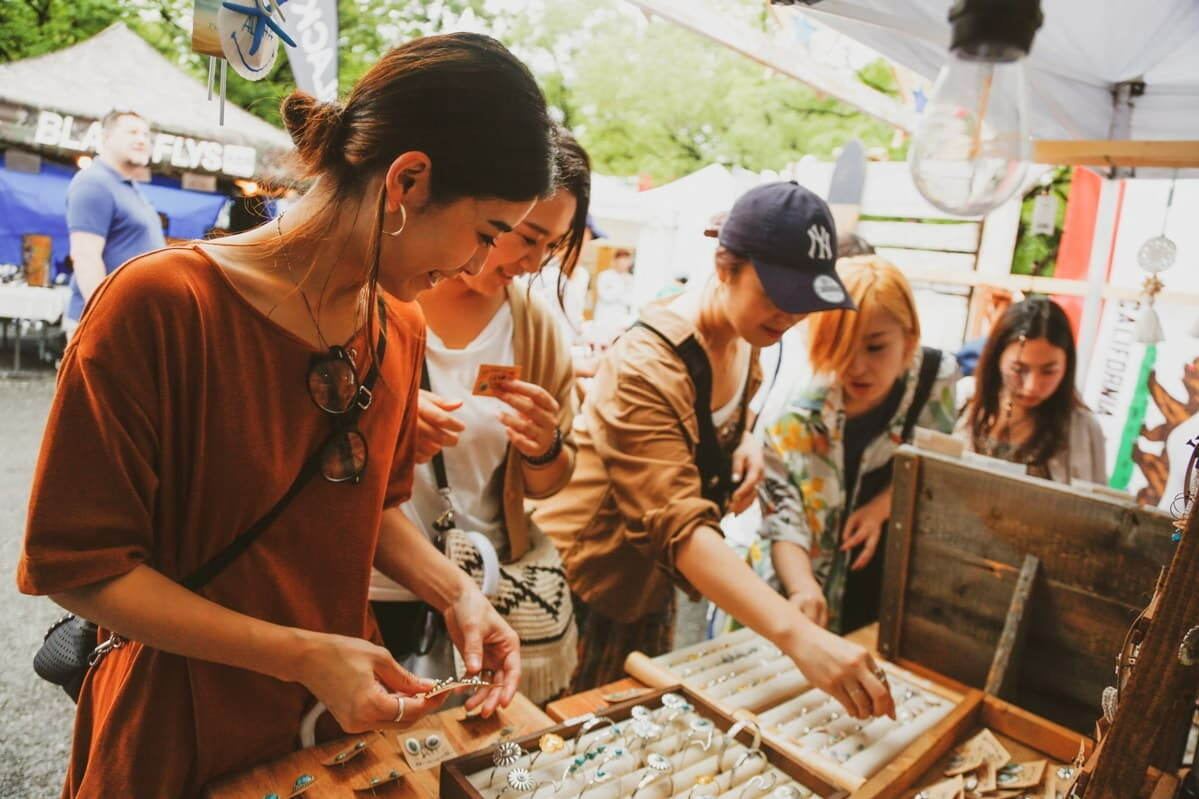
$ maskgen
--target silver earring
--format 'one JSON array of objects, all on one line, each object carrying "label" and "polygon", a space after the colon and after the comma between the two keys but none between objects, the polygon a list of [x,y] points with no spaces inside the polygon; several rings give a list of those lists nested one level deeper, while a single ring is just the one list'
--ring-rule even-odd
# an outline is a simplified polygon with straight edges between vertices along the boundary
[{"label": "silver earring", "polygon": [[402,233],[406,226],[406,208],[401,204],[400,206],[400,210],[402,218],[400,227],[394,231],[383,231],[385,234],[393,237],[397,237]]}]

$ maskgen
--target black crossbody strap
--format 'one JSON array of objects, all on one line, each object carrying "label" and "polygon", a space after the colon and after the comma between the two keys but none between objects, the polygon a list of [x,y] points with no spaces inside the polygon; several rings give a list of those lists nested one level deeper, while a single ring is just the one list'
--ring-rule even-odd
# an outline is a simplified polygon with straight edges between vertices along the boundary
[{"label": "black crossbody strap", "polygon": [[682,360],[693,382],[696,392],[694,406],[699,434],[696,453],[696,464],[701,474],[702,495],[722,508],[731,492],[731,459],[720,446],[712,416],[711,406],[712,388],[712,372],[710,362],[701,344],[694,335],[689,336],[677,345],[663,333],[645,322],[639,320],[633,327],[642,327],[660,337]]},{"label": "black crossbody strap", "polygon": [[[449,490],[448,478],[444,458],[440,449],[432,458],[432,463],[438,488],[443,494]],[[426,391],[432,392],[427,363],[427,361],[422,363],[422,369],[421,388]]]},{"label": "black crossbody strap", "polygon": [[[318,449],[306,460],[297,476],[287,491],[270,510],[216,555],[181,581],[182,586],[196,592],[213,579],[261,536],[319,471],[322,447]],[[361,385],[359,399],[349,411],[339,416],[335,423],[335,429],[350,429],[355,425],[365,406],[369,405],[372,392],[378,378],[386,349],[386,315],[383,299],[379,297],[379,333],[374,357],[370,368]]]},{"label": "black crossbody strap", "polygon": [[916,425],[923,410],[929,401],[942,361],[942,352],[938,349],[926,347],[923,350],[923,358],[914,393],[913,400],[908,412],[903,429],[903,437],[905,442],[910,442]]}]

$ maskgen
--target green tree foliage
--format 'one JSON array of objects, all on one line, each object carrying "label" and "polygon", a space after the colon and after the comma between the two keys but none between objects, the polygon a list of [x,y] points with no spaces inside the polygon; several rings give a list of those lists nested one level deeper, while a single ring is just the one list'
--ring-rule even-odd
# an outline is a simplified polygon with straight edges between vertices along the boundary
[{"label": "green tree foliage", "polygon": [[[572,129],[592,154],[597,170],[612,174],[642,174],[662,183],[716,162],[756,170],[778,167],[809,154],[828,159],[847,138],[859,137],[867,147],[889,146],[893,129],[803,85],[669,23],[645,18],[617,0],[351,0],[340,0],[340,83],[343,93],[390,47],[415,36],[436,33],[459,24],[464,13],[474,17],[476,28],[494,33],[531,65],[560,121]],[[0,60],[13,60],[56,50],[91,36],[113,22],[123,20],[166,55],[204,81],[207,59],[190,51],[191,0],[0,0]],[[229,99],[278,126],[278,103],[295,85],[286,57],[280,57],[270,76],[256,83],[231,77],[227,88]],[[766,18],[761,0],[715,0],[716,7],[750,25],[765,26]],[[881,61],[863,68],[858,78],[880,91],[896,91],[889,67]]]}]

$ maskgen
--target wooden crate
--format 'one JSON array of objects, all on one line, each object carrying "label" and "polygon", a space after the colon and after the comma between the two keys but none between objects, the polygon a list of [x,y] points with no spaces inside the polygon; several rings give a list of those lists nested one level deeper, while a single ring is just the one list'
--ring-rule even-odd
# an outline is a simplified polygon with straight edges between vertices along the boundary
[{"label": "wooden crate", "polygon": [[[612,706],[596,714],[618,722],[630,719],[633,707],[639,705],[656,706],[664,693],[673,692],[683,695],[701,715],[711,720],[723,733],[736,723],[736,719],[685,686],[672,685],[641,695],[635,699]],[[441,775],[440,796],[446,799],[482,799],[481,795],[469,781],[468,776],[491,767],[494,746],[442,764]],[[790,777],[826,799],[845,799],[846,793],[777,747],[773,741],[763,736],[761,748],[769,763]],[[535,750],[539,738],[546,733],[555,733],[569,741],[593,714],[587,714],[526,736],[512,738],[526,750]],[[752,731],[746,729],[736,739],[747,746],[753,739]]]},{"label": "wooden crate", "polygon": [[[1172,520],[1165,514],[1116,497],[993,470],[969,462],[905,447],[896,455],[893,511],[888,536],[878,647],[884,657],[927,664],[941,674],[975,688],[989,690],[1019,707],[1086,734],[1102,712],[1099,702],[1104,687],[1112,683],[1114,663],[1130,624],[1150,598],[1162,569],[1173,555]],[[1021,613],[1013,614],[1013,598],[1032,556],[1039,562],[1039,575],[1024,575],[1028,592]]]}]

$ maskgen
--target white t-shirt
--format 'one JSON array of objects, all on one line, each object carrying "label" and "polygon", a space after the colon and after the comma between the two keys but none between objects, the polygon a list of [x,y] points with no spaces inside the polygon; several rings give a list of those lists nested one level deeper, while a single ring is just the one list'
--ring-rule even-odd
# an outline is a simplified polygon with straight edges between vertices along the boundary
[{"label": "white t-shirt", "polygon": [[[502,494],[503,471],[509,443],[499,414],[513,410],[499,399],[472,395],[475,377],[481,364],[510,365],[515,363],[513,316],[509,305],[505,302],[482,332],[463,349],[448,349],[430,328],[427,332],[426,357],[432,391],[448,399],[463,400],[463,407],[452,414],[467,427],[456,446],[442,451],[454,504],[457,526],[462,530],[483,533],[502,556],[507,545]],[[432,463],[416,466],[411,500],[400,508],[428,537],[433,538],[433,524],[446,508],[437,486]],[[417,596],[375,570],[372,574],[370,599],[376,601],[415,601]]]}]

